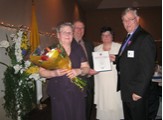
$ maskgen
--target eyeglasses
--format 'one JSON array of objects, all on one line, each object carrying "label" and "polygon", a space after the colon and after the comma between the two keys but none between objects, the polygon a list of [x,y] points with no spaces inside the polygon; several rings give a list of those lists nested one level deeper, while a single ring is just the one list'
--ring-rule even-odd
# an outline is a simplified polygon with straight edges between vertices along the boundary
[{"label": "eyeglasses", "polygon": [[59,32],[63,35],[73,35],[73,32],[69,32],[61,31]]},{"label": "eyeglasses", "polygon": [[84,29],[84,27],[74,27],[74,29]]},{"label": "eyeglasses", "polygon": [[113,35],[109,34],[103,34],[100,36],[105,37],[111,37]]},{"label": "eyeglasses", "polygon": [[126,20],[123,19],[122,21],[123,23],[132,22],[137,18],[135,17],[133,18],[129,18]]}]

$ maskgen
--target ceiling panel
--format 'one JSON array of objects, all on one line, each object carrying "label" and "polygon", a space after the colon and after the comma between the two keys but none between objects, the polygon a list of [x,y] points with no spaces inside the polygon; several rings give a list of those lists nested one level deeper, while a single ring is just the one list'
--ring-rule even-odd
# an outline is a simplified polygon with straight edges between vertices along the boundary
[{"label": "ceiling panel", "polygon": [[117,8],[132,7],[146,7],[161,6],[162,4],[162,0],[104,0],[99,4],[98,9],[102,9],[113,8]]},{"label": "ceiling panel", "polygon": [[83,10],[88,11],[99,9],[103,9],[116,8],[134,7],[147,7],[162,6],[162,0],[78,0],[78,4],[79,3]]}]

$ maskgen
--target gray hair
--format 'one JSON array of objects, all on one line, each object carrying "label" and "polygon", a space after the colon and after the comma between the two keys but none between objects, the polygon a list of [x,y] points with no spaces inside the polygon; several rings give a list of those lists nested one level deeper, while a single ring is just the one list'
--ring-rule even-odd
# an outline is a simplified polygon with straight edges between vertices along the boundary
[{"label": "gray hair", "polygon": [[127,8],[122,12],[121,17],[122,17],[128,13],[128,12],[132,12],[136,15],[134,16],[139,16],[137,10],[138,9],[132,8]]},{"label": "gray hair", "polygon": [[73,31],[73,27],[72,23],[68,22],[64,22],[60,24],[56,27],[56,32],[59,33],[61,29],[62,28],[68,26],[72,28]]}]

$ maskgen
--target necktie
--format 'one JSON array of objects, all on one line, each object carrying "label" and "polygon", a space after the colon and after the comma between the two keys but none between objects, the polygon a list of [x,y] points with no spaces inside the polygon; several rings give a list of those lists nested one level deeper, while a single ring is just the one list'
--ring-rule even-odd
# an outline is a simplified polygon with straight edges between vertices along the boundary
[{"label": "necktie", "polygon": [[79,43],[82,47],[84,51],[87,58],[88,58],[87,52],[84,44],[83,40],[80,40]]},{"label": "necktie", "polygon": [[127,34],[125,41],[126,40],[130,37],[131,34]]},{"label": "necktie", "polygon": [[122,47],[120,54],[121,55],[126,47],[126,46],[130,40],[130,36],[131,38],[130,34],[128,34]]}]

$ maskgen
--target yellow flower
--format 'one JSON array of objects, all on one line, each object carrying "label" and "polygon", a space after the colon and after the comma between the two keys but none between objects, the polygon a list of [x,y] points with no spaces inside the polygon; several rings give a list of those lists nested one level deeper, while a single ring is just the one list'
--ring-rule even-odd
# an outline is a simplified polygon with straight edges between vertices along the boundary
[{"label": "yellow flower", "polygon": [[49,58],[57,58],[59,54],[59,51],[55,49],[53,49],[46,54]]},{"label": "yellow flower", "polygon": [[25,72],[29,74],[31,74],[38,73],[39,69],[39,67],[37,66],[32,66],[28,68]]},{"label": "yellow flower", "polygon": [[28,48],[27,44],[26,43],[22,43],[21,46],[22,49],[27,50]]}]

